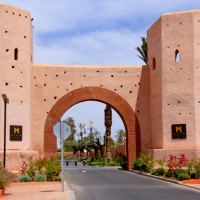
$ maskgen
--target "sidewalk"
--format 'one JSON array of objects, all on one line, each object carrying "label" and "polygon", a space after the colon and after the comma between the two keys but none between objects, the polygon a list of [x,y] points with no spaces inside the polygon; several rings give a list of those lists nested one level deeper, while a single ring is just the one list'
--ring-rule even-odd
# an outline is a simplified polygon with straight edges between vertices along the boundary
[{"label": "sidewalk", "polygon": [[18,182],[20,183],[12,183],[9,188],[6,189],[5,192],[4,196],[0,199],[5,200],[52,200],[70,200],[70,197],[71,191],[69,191],[65,186],[64,188],[64,192],[61,192],[61,182],[30,182],[22,183]]},{"label": "sidewalk", "polygon": [[191,180],[186,180],[181,182],[181,184],[183,184],[187,186],[192,188],[199,189],[200,191],[200,180],[198,179],[189,179]]}]

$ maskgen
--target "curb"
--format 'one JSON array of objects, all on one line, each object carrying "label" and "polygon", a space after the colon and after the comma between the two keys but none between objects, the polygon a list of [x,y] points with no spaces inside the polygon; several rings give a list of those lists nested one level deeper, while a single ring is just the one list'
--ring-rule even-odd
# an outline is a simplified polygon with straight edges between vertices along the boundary
[{"label": "curb", "polygon": [[65,186],[68,190],[67,194],[68,192],[69,194],[69,200],[75,200],[75,195],[74,191],[71,190],[69,186],[68,186],[66,181],[64,181],[64,184]]},{"label": "curb", "polygon": [[153,176],[155,175],[148,174],[134,170],[128,170],[129,172],[133,172],[133,173],[141,175],[152,178],[164,181],[169,182],[176,184],[177,184],[187,187],[195,189],[200,190],[200,186],[199,188],[197,187],[192,186],[187,184],[187,185],[175,180],[166,179],[158,176]]}]

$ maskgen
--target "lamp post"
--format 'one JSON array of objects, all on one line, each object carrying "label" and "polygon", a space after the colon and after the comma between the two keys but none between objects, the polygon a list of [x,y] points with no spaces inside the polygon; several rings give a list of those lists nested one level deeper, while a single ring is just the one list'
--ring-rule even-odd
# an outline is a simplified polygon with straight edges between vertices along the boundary
[{"label": "lamp post", "polygon": [[106,133],[104,136],[104,156],[105,166],[107,166],[107,161],[106,148]]},{"label": "lamp post", "polygon": [[9,102],[7,97],[6,94],[2,94],[2,96],[4,103],[4,144],[3,159],[3,165],[5,169],[6,159],[6,104]]},{"label": "lamp post", "polygon": [[79,150],[80,152],[79,143],[79,138],[80,134],[78,132],[78,160],[80,160],[80,153]]}]

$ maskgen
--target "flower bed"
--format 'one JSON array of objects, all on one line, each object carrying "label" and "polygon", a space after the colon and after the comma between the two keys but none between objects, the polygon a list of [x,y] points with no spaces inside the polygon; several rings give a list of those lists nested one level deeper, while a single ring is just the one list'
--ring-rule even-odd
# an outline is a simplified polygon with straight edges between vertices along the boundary
[{"label": "flower bed", "polygon": [[36,182],[55,181],[59,181],[61,180],[60,175],[60,171],[61,167],[60,163],[57,158],[52,157],[46,158],[41,158],[34,160],[33,159],[31,156],[28,160],[29,161],[24,161],[22,157],[20,163],[20,172],[19,181],[21,182],[38,181]]},{"label": "flower bed", "polygon": [[[153,160],[151,154],[145,155],[142,154],[134,161],[133,166],[134,169],[142,172],[151,173],[152,175],[159,176],[166,178],[168,178],[181,181],[192,179],[199,179],[200,173],[200,159],[196,160],[188,160],[183,153],[182,155],[181,153],[180,157],[175,157],[177,156],[170,155],[169,159],[165,159],[167,158],[165,157],[162,159],[157,160]],[[156,161],[160,166],[159,168],[153,169],[153,166]]]}]

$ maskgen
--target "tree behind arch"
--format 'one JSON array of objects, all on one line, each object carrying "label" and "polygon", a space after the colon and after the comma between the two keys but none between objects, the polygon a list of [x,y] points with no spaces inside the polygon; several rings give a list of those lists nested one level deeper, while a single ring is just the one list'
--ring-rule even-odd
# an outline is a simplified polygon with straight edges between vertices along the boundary
[{"label": "tree behind arch", "polygon": [[147,38],[143,37],[141,37],[142,43],[141,47],[136,47],[135,49],[141,54],[139,55],[137,56],[142,59],[146,64],[148,63],[148,59],[147,44]]},{"label": "tree behind arch", "polygon": [[122,129],[118,129],[120,130],[117,130],[115,134],[115,138],[117,139],[117,143],[120,144],[124,143],[124,139],[126,136],[126,132]]},{"label": "tree behind arch", "polygon": [[76,138],[74,137],[76,133],[76,127],[75,122],[73,118],[69,116],[65,121],[70,125],[71,129],[71,134],[68,139],[69,140],[73,140]]},{"label": "tree behind arch", "polygon": [[85,126],[85,124],[79,123],[78,125],[80,129],[80,134],[82,140],[83,132],[82,131]]}]

